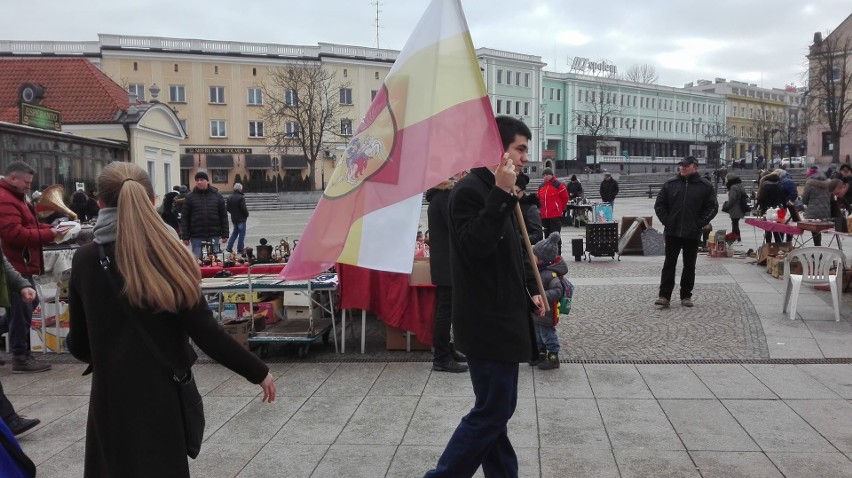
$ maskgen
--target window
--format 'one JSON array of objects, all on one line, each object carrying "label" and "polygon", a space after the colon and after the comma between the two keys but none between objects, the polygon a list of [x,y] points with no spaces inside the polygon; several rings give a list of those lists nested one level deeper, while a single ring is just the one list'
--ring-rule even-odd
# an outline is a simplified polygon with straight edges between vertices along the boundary
[{"label": "window", "polygon": [[530,114],[529,112],[530,104],[529,102],[524,102],[524,116],[529,116]]},{"label": "window", "polygon": [[379,72],[377,71],[375,72],[374,73],[374,79],[379,79]]},{"label": "window", "polygon": [[578,103],[580,101],[582,101],[583,91],[582,89],[578,89],[577,99]]},{"label": "window", "polygon": [[340,134],[343,136],[352,136],[352,119],[341,119],[340,124]]},{"label": "window", "polygon": [[585,93],[585,101],[588,102],[589,100],[589,90],[586,90]]},{"label": "window", "polygon": [[286,122],[285,125],[285,137],[291,138],[298,137],[300,132],[299,124],[295,122]]},{"label": "window", "polygon": [[512,83],[512,72],[508,70],[507,69],[506,76],[506,83],[507,85],[511,85]]},{"label": "window", "polygon": [[147,170],[149,178],[150,178],[152,187],[156,190],[156,176],[155,172],[156,162],[148,159],[147,164]]},{"label": "window", "polygon": [[556,92],[556,99],[559,101],[561,101],[561,89],[557,89]]},{"label": "window", "polygon": [[496,112],[497,114],[501,114],[502,112],[502,100],[498,99],[496,101]]},{"label": "window", "polygon": [[554,123],[554,118],[555,114],[553,113],[549,113],[548,123],[549,125],[553,125]]},{"label": "window", "polygon": [[580,115],[577,115],[577,126],[581,126],[582,122],[582,117],[581,119]]},{"label": "window", "polygon": [[144,84],[129,84],[127,89],[129,94],[135,95],[139,101],[145,101],[145,88]]},{"label": "window", "polygon": [[745,130],[745,126],[741,126],[740,129],[740,135],[741,137],[745,137],[746,135]]},{"label": "window", "polygon": [[832,155],[833,149],[831,141],[831,136],[830,132],[823,132],[822,135],[822,155],[825,156]]},{"label": "window", "polygon": [[137,62],[133,62],[133,71],[138,71],[138,64]]},{"label": "window", "polygon": [[256,76],[257,74],[257,70],[256,68],[252,68],[252,76]]},{"label": "window", "polygon": [[343,71],[343,76],[344,78],[348,77],[348,70],[344,68]]},{"label": "window", "polygon": [[169,90],[169,102],[174,103],[186,103],[185,86],[183,85],[170,85]]},{"label": "window", "polygon": [[227,184],[229,181],[228,176],[229,170],[225,169],[210,169],[211,183]]},{"label": "window", "polygon": [[516,101],[515,104],[515,114],[518,115],[520,114],[520,107],[521,103],[520,101]]},{"label": "window", "polygon": [[214,104],[225,104],[225,97],[224,95],[225,87],[211,86],[209,89],[209,103]]},{"label": "window", "polygon": [[165,152],[163,152],[163,157],[164,161],[167,159],[170,161],[163,163],[164,169],[163,168],[164,176],[164,190],[168,192],[172,190],[171,175],[171,154],[167,158]]},{"label": "window", "polygon": [[263,105],[262,88],[248,88],[248,105]]},{"label": "window", "polygon": [[218,76],[219,70],[218,65],[216,66],[214,66],[214,74],[217,74]]},{"label": "window", "polygon": [[174,72],[179,72],[179,66],[178,64],[174,64]]},{"label": "window", "polygon": [[556,124],[557,126],[561,124],[561,114],[557,114],[556,117]]},{"label": "window", "polygon": [[375,100],[375,98],[378,92],[378,90],[371,90],[371,101]]},{"label": "window", "polygon": [[530,73],[525,73],[524,80],[524,87],[530,88]]},{"label": "window", "polygon": [[264,121],[249,121],[249,138],[264,138]]},{"label": "window", "polygon": [[515,84],[516,86],[520,86],[521,84],[521,72],[516,72],[515,77]]},{"label": "window", "polygon": [[501,69],[497,69],[497,76],[496,80],[497,84],[502,84],[503,80],[503,70]]},{"label": "window", "polygon": [[340,88],[340,105],[352,105],[352,88]]},{"label": "window", "polygon": [[298,93],[294,90],[286,90],[285,93],[284,102],[286,106],[298,106]]},{"label": "window", "polygon": [[226,122],[223,120],[210,120],[210,137],[227,137],[226,130]]}]

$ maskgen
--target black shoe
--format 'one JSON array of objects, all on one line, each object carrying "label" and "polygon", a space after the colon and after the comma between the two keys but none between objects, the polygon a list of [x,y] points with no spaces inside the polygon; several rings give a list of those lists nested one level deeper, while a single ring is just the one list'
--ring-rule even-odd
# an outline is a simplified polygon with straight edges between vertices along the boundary
[{"label": "black shoe", "polygon": [[453,344],[451,342],[450,347],[450,352],[452,360],[453,360],[458,363],[466,363],[467,359],[465,355],[455,349]]},{"label": "black shoe", "polygon": [[465,372],[469,369],[467,365],[460,364],[452,360],[444,363],[433,363],[433,371],[445,372],[456,373],[460,373]]},{"label": "black shoe", "polygon": [[536,359],[532,360],[529,361],[528,364],[533,367],[538,365],[543,361],[546,359],[546,352],[544,352],[540,351],[538,356]]},{"label": "black shoe", "polygon": [[26,356],[25,358],[13,358],[12,365],[12,374],[25,373],[35,373],[47,371],[52,368],[51,364],[43,363],[36,361],[34,357],[30,356]]},{"label": "black shoe", "polygon": [[26,417],[15,415],[16,416],[6,423],[15,436],[19,435],[31,429],[40,424],[40,419],[27,419]]},{"label": "black shoe", "polygon": [[549,370],[559,368],[560,366],[559,358],[557,353],[548,353],[545,360],[538,364],[538,368],[542,370]]}]

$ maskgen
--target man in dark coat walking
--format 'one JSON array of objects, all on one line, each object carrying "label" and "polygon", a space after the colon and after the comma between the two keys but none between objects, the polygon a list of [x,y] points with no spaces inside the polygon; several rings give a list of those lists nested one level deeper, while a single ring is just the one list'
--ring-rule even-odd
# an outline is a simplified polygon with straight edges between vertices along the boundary
[{"label": "man in dark coat walking", "polygon": [[659,192],[654,207],[657,217],[664,226],[665,242],[665,257],[658,297],[654,304],[668,308],[675,283],[675,271],[679,254],[683,251],[683,269],[680,282],[680,294],[681,304],[685,307],[693,307],[692,295],[695,279],[695,268],[701,233],[703,229],[715,216],[718,210],[716,194],[712,184],[697,173],[697,160],[692,155],[679,162],[679,175],[664,183]]},{"label": "man in dark coat walking", "polygon": [[609,172],[604,174],[604,178],[601,183],[599,190],[602,202],[608,203],[612,204],[614,210],[614,200],[619,192],[619,187],[618,183]]},{"label": "man in dark coat walking", "polygon": [[235,183],[233,193],[227,198],[227,210],[231,217],[234,229],[228,241],[226,249],[229,253],[233,252],[233,247],[235,240],[237,243],[237,252],[242,254],[244,250],[244,243],[246,232],[247,219],[249,215],[247,208],[243,191],[243,187],[241,183]]},{"label": "man in dark coat walking", "polygon": [[453,188],[449,202],[453,297],[453,323],[456,347],[466,354],[475,397],[475,405],[459,424],[434,469],[426,473],[427,478],[472,476],[481,465],[486,476],[518,476],[517,458],[507,434],[507,424],[516,407],[519,363],[531,360],[535,352],[531,308],[543,317],[544,305],[537,291],[529,260],[522,251],[517,220],[514,211],[518,198],[512,193],[517,173],[527,161],[528,143],[532,133],[524,123],[511,117],[501,116],[496,119],[505,152],[502,158],[488,159],[500,163],[486,168],[475,168]]},{"label": "man in dark coat walking", "polygon": [[429,239],[430,271],[432,282],[436,287],[436,299],[433,330],[433,371],[458,373],[467,371],[468,367],[458,362],[465,359],[459,354],[454,354],[450,336],[451,332],[452,304],[452,280],[450,272],[449,203],[449,197],[455,181],[462,178],[465,173],[458,173],[452,178],[437,185],[426,192],[426,199],[429,203],[427,213],[429,228]]},{"label": "man in dark coat walking", "polygon": [[200,171],[195,174],[196,187],[186,197],[183,203],[180,221],[180,234],[184,244],[191,245],[192,252],[197,258],[202,258],[202,242],[211,242],[214,246],[214,251],[219,251],[217,238],[221,238],[221,242],[227,242],[229,235],[228,216],[224,199],[217,189],[209,185],[209,178],[206,172]]}]

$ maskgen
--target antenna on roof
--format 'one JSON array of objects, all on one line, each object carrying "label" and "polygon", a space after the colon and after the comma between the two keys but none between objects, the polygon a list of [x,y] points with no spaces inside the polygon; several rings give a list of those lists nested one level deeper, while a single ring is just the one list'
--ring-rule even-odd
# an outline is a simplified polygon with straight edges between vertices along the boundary
[{"label": "antenna on roof", "polygon": [[375,28],[376,26],[376,49],[380,48],[379,40],[380,18],[379,14],[381,13],[380,7],[382,4],[377,0],[370,3],[376,7]]}]

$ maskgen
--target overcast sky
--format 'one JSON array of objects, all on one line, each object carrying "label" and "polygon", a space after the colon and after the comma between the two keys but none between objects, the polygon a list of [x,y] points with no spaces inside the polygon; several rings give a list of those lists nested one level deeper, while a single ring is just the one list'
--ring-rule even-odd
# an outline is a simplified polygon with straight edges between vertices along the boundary
[{"label": "overcast sky", "polygon": [[[754,83],[767,87],[782,87],[788,83],[803,84],[804,58],[815,31],[825,32],[838,26],[852,11],[850,0],[704,0],[611,0],[607,1],[483,0],[462,0],[475,46],[539,55],[551,71],[568,71],[568,57],[584,57],[593,60],[608,59],[622,72],[635,63],[656,66],[660,84],[679,87],[690,81],[720,77]],[[376,47],[376,0],[145,0],[140,2],[91,0],[2,0],[0,40],[97,40],[97,33],[158,36],[309,45],[325,42]],[[379,4],[379,47],[400,50],[430,0],[382,0]]]}]

